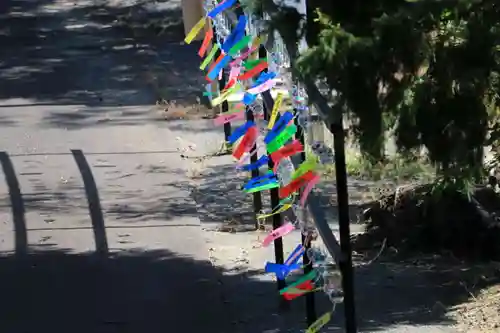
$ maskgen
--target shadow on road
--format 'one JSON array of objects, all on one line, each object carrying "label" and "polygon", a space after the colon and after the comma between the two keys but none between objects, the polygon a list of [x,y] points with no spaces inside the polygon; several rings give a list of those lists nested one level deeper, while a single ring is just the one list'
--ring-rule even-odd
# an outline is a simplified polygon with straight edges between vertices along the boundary
[{"label": "shadow on road", "polygon": [[0,152],[0,163],[5,177],[5,181],[8,187],[10,202],[12,213],[12,219],[14,224],[15,244],[15,252],[16,256],[22,256],[27,254],[28,250],[28,242],[26,226],[24,201],[21,192],[19,184],[12,161],[6,152]]},{"label": "shadow on road", "polygon": [[105,224],[97,187],[92,171],[82,151],[80,150],[72,150],[73,157],[77,165],[83,180],[86,195],[88,203],[89,213],[90,214],[96,247],[96,252],[102,255],[107,255],[109,252],[108,242],[107,241]]},{"label": "shadow on road", "polygon": [[[110,255],[98,244],[104,241],[96,238],[96,252],[92,254],[73,254],[41,245],[30,245],[30,252],[26,248],[27,232],[20,204],[22,199],[13,168],[5,153],[1,153],[0,158],[13,204],[4,207],[13,211],[17,255],[0,254],[0,274],[4,282],[0,288],[5,304],[13,305],[0,315],[0,331],[9,332],[15,329],[31,333],[36,326],[39,331],[63,332],[76,322],[81,323],[73,332],[135,332],[146,329],[153,332],[169,328],[191,332],[265,332],[266,330],[303,327],[303,302],[296,300],[290,313],[278,314],[275,284],[261,280],[262,271],[237,271],[225,272],[205,262],[196,262],[165,251],[124,251]],[[379,261],[355,269],[357,306],[360,331],[378,330],[400,325],[429,325],[454,323],[445,315],[448,310],[464,302],[484,287],[498,282],[498,277],[479,265],[443,260],[439,256],[417,260]],[[142,198],[133,193],[120,193],[140,201],[142,208],[131,211],[126,207],[107,208],[104,213],[116,220],[132,222],[168,219],[174,221],[185,216],[199,216],[202,222],[207,224],[219,221],[226,213],[228,218],[233,218],[232,213],[251,215],[251,197],[243,196],[237,185],[242,181],[234,175],[234,166],[228,165],[223,168],[209,169],[199,181],[199,192],[194,195],[199,207],[194,206],[188,197]],[[60,197],[25,198],[26,207],[34,206],[41,211],[55,208],[46,202],[50,198],[63,210],[66,201],[74,203],[75,198],[67,197],[62,191]],[[342,332],[342,307],[339,307],[327,332]],[[95,236],[106,239],[105,229],[123,227],[116,225],[105,227],[103,222],[92,224]],[[319,296],[319,312],[329,310],[324,298]],[[176,172],[152,167],[142,170],[146,172]],[[161,185],[187,187],[187,182]],[[166,225],[137,226],[137,228],[160,228]],[[100,199],[96,195],[89,203]],[[193,318],[202,323],[198,327]]]},{"label": "shadow on road", "polygon": [[[140,3],[130,6],[109,4],[113,1],[104,1],[99,4],[83,1],[41,1],[14,0],[0,3],[0,100],[6,100],[0,111],[0,124],[13,127],[18,121],[15,116],[6,113],[5,107],[71,105],[87,106],[73,113],[54,111],[44,117],[41,126],[79,128],[91,123],[96,126],[96,118],[107,125],[120,124],[139,124],[152,119],[144,116],[144,111],[133,108],[121,110],[120,121],[111,122],[107,119],[102,119],[102,115],[114,112],[113,107],[122,106],[153,105],[160,97],[192,105],[196,100],[202,81],[202,74],[194,64],[199,61],[195,51],[196,45],[186,46],[181,44],[183,33],[180,9],[174,5],[160,11],[151,12]],[[152,92],[145,92],[144,86],[150,86]]]},{"label": "shadow on road", "polygon": [[[0,331],[5,332],[47,332],[60,333],[73,332],[77,333],[146,332],[152,333],[177,332],[193,333],[198,332],[257,332],[249,328],[245,329],[236,319],[250,316],[251,312],[237,315],[226,300],[222,289],[241,284],[239,280],[244,280],[248,288],[261,293],[270,292],[271,283],[259,282],[240,275],[224,275],[223,271],[214,268],[210,263],[179,256],[168,251],[146,251],[136,249],[117,253],[105,258],[89,254],[72,254],[64,250],[35,252],[22,259],[6,255],[0,257],[0,274],[2,281],[0,291],[4,305],[0,318]],[[275,329],[277,324],[272,313],[268,313],[269,317],[265,323],[257,321],[264,319],[264,312],[249,327]]]}]

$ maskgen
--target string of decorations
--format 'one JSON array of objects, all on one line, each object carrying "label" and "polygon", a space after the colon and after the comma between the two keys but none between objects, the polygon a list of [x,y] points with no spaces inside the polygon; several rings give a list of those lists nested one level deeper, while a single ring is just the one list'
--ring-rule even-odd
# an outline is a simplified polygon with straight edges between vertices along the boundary
[{"label": "string of decorations", "polygon": [[[265,129],[263,139],[267,152],[252,163],[248,163],[253,148],[261,133],[258,122],[247,120],[233,131],[227,141],[235,147],[232,154],[239,170],[249,171],[266,167],[271,159],[274,163],[274,170],[267,170],[264,175],[252,178],[242,187],[245,193],[278,189],[280,204],[269,211],[262,211],[256,218],[262,219],[291,210],[294,216],[293,222],[286,218],[283,225],[271,231],[263,240],[262,246],[266,247],[276,239],[284,237],[298,228],[308,241],[317,237],[314,225],[300,218],[309,194],[320,180],[319,170],[321,164],[329,162],[321,143],[315,143],[311,148],[312,154],[295,169],[290,157],[305,150],[304,144],[293,138],[298,130],[294,122],[297,117],[297,123],[306,133],[311,123],[306,96],[300,86],[290,84],[291,80],[284,78],[292,101],[293,111],[282,111],[283,94],[278,94]],[[227,68],[229,72],[227,83],[218,96],[211,99],[212,106],[216,106],[228,99],[231,95],[239,92],[243,93],[242,101],[236,104],[233,109],[218,116],[213,122],[218,125],[245,119],[245,110],[249,108],[257,115],[256,120],[262,118],[262,102],[256,97],[261,93],[272,90],[277,84],[279,79],[287,76],[284,64],[287,58],[283,48],[274,46],[267,59],[255,59],[255,55],[265,40],[265,35],[256,29],[256,25],[250,16],[238,15],[236,24],[231,31],[225,14],[237,4],[237,0],[226,0],[216,4],[211,0],[204,2],[204,8],[207,15],[198,22],[186,36],[185,40],[187,44],[191,43],[210,22],[214,26],[216,37],[211,27],[205,28],[205,35],[198,54],[202,59],[200,69],[206,72],[206,80],[210,83],[221,78],[223,69]],[[289,284],[279,292],[286,300],[292,300],[311,292],[322,291],[327,294],[333,305],[332,310],[319,317],[305,332],[312,333],[317,332],[329,322],[337,303],[343,299],[340,286],[341,278],[333,260],[318,247],[312,247],[306,250],[303,244],[298,244],[282,264],[266,262],[265,271],[276,275],[278,279],[290,279]],[[312,271],[297,278],[297,274],[307,263],[301,262],[304,252],[312,265]]]}]

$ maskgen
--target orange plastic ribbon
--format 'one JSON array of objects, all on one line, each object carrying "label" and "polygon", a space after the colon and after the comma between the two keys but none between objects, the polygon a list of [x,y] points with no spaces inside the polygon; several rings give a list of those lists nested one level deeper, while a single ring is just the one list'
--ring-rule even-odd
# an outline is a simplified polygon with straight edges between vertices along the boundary
[{"label": "orange plastic ribbon", "polygon": [[[221,52],[220,54],[214,63],[210,66],[208,71],[206,72],[209,73],[210,73],[225,56],[224,52]],[[207,76],[204,78],[209,82],[213,81]]]},{"label": "orange plastic ribbon", "polygon": [[198,52],[199,57],[203,57],[207,50],[213,37],[213,31],[212,29],[208,29],[205,35],[204,39],[200,48]]}]

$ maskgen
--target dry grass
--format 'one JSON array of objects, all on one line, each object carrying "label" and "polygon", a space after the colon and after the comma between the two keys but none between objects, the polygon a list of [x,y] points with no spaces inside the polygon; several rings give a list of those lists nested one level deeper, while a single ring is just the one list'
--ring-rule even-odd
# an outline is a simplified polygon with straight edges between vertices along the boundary
[{"label": "dry grass", "polygon": [[214,118],[214,111],[210,109],[203,105],[199,101],[196,105],[188,106],[179,105],[174,101],[167,101],[163,99],[159,99],[156,104],[156,109],[159,114],[159,116],[166,120],[195,119],[210,119]]}]

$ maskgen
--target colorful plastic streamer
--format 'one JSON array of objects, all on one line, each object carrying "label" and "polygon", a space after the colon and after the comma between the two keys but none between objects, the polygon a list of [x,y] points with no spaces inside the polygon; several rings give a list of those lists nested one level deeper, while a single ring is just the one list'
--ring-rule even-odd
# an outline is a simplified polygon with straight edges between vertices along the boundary
[{"label": "colorful plastic streamer", "polygon": [[[304,206],[310,193],[320,179],[316,171],[318,167],[318,158],[309,158],[295,170],[288,157],[304,151],[304,147],[294,136],[299,128],[293,123],[295,117],[299,126],[303,127],[308,123],[304,98],[299,95],[297,87],[292,87],[292,100],[296,114],[286,111],[279,116],[284,94],[278,94],[267,127],[268,132],[264,139],[268,153],[262,156],[255,162],[246,164],[252,155],[257,154],[257,150],[252,150],[260,133],[255,122],[248,121],[234,130],[228,141],[232,144],[239,142],[232,155],[238,162],[238,170],[250,172],[265,167],[271,159],[276,167],[263,175],[250,179],[243,187],[243,192],[252,193],[277,188],[281,202],[268,213],[264,212],[256,217],[261,219],[293,209],[297,217],[297,210]],[[222,77],[222,69],[229,68],[229,77],[219,96],[211,99],[213,107],[225,101],[230,95],[247,87],[244,91],[243,100],[232,111],[220,115],[214,120],[214,124],[220,125],[237,120],[245,120],[244,107],[251,108],[257,100],[258,95],[275,87],[277,74],[273,71],[265,72],[270,67],[266,59],[246,59],[255,53],[266,38],[264,35],[253,38],[245,34],[247,19],[244,15],[239,15],[237,24],[221,45],[214,42],[213,30],[207,30],[198,54],[201,58],[206,55],[199,68],[204,71],[208,66],[206,78],[209,82]],[[302,295],[322,289],[315,285],[323,274],[316,262],[310,257],[316,268],[279,292],[286,300],[292,300]],[[289,255],[284,264],[266,263],[265,272],[276,274],[277,279],[285,279],[293,271],[301,269],[299,262],[305,253],[305,247],[300,243]],[[221,2],[194,26],[185,38],[187,44],[191,43],[198,35],[209,20],[235,5],[238,0],[226,0]],[[262,246],[268,246],[276,239],[283,237],[295,230],[295,224],[301,227],[303,233],[308,232],[306,222],[300,220],[293,224],[288,222],[273,231],[265,237]],[[322,316],[307,329],[307,333],[316,333],[331,320],[331,311]],[[221,54],[213,61],[218,50]],[[252,83],[249,87],[245,84],[252,79]],[[213,47],[206,54],[212,41]],[[213,24],[217,25],[217,20],[212,20]],[[269,59],[276,62],[275,56]],[[295,197],[300,198],[297,205]],[[301,195],[295,195],[302,189]]]},{"label": "colorful plastic streamer", "polygon": [[206,17],[202,17],[186,36],[184,40],[186,44],[190,44],[193,40],[198,35],[205,25],[206,21]]}]

